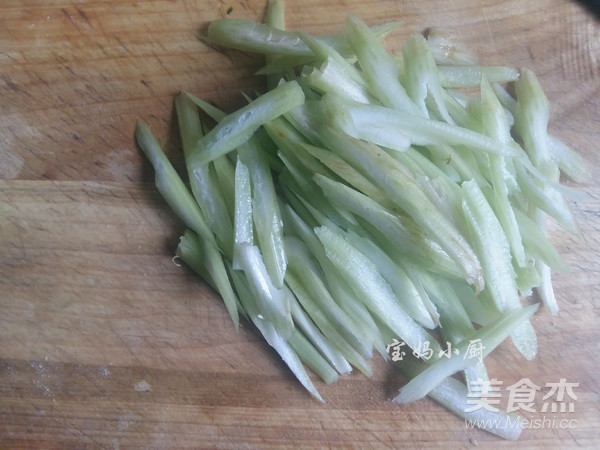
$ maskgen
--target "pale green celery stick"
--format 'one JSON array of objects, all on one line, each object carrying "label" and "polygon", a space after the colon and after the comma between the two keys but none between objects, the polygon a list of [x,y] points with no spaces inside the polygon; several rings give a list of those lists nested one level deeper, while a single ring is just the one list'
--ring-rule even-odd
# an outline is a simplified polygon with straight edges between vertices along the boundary
[{"label": "pale green celery stick", "polygon": [[338,376],[336,372],[322,355],[317,350],[303,334],[296,330],[288,339],[287,341],[296,352],[301,360],[329,385],[338,381]]},{"label": "pale green celery stick", "polygon": [[405,311],[420,325],[425,328],[434,329],[440,322],[436,323],[426,308],[420,295],[413,283],[404,271],[382,250],[373,242],[360,236],[353,232],[347,234],[349,243],[364,255],[372,262],[373,262],[383,277],[390,285],[396,295],[397,299]]},{"label": "pale green celery stick", "polygon": [[337,348],[347,361],[368,377],[372,377],[372,370],[368,363],[357,350],[352,347],[329,321],[328,319],[307,292],[303,285],[292,271],[286,271],[286,282],[289,287],[307,313],[319,328],[326,338]]},{"label": "pale green celery stick", "polygon": [[460,271],[444,251],[436,243],[432,242],[414,222],[392,213],[367,196],[344,185],[323,177],[315,176],[315,180],[330,201],[347,209],[351,212],[361,217],[385,238],[384,242],[388,244],[394,252],[398,252],[412,259],[436,272],[453,277],[457,277],[461,275]]},{"label": "pale green celery stick", "polygon": [[275,286],[268,272],[259,248],[254,245],[253,216],[252,191],[249,171],[242,161],[238,159],[235,171],[235,189],[234,244],[234,254],[233,265],[234,269],[243,271],[248,281],[252,294],[256,300],[262,314],[275,325],[279,333],[286,337],[293,333],[294,327],[290,309],[290,298],[284,290]]},{"label": "pale green celery stick", "polygon": [[320,145],[320,140],[318,130],[321,125],[327,120],[322,107],[321,100],[307,100],[303,106],[294,109],[286,114],[285,117],[298,132],[305,137],[307,141],[315,145]]},{"label": "pale green celery stick", "polygon": [[316,173],[320,173],[327,176],[331,176],[334,174],[313,156],[303,150],[301,146],[305,141],[304,137],[297,132],[284,118],[278,118],[264,125],[264,129],[268,135],[288,160],[297,160],[310,171]]},{"label": "pale green celery stick", "polygon": [[525,194],[531,205],[543,211],[555,219],[569,231],[575,235],[579,236],[580,232],[570,209],[563,196],[557,191],[548,186],[545,188],[538,185],[530,174],[521,166],[517,166],[516,168],[519,185],[524,194]]},{"label": "pale green celery stick", "polygon": [[553,269],[563,273],[569,272],[568,266],[560,254],[543,231],[538,228],[535,222],[519,209],[515,209],[515,216],[523,237],[523,240],[527,253],[537,260],[541,260]]},{"label": "pale green celery stick", "polygon": [[536,267],[536,262],[527,255],[528,260],[526,266],[517,266],[515,269],[517,277],[516,281],[521,297],[530,297],[533,293],[533,289],[539,286],[542,282],[541,277]]},{"label": "pale green celery stick", "polygon": [[[493,203],[494,209],[508,239],[512,254],[518,266],[522,267],[526,264],[525,253],[519,228],[515,218],[513,209],[508,197],[509,193],[505,178],[507,172],[505,159],[498,155],[489,154],[491,180],[493,188]],[[512,139],[510,132],[510,127],[505,113],[497,97],[493,91],[488,81],[484,78],[481,83],[482,113],[482,124],[485,131],[489,136],[504,143],[509,143]]]},{"label": "pale green celery stick", "polygon": [[[308,144],[299,144],[299,147],[319,160],[338,176],[353,187],[384,207],[390,209],[394,207],[385,194],[367,178],[340,157],[328,150]],[[333,179],[334,177],[327,177]]]},{"label": "pale green celery stick", "polygon": [[[242,19],[223,19],[212,21],[209,25],[206,38],[210,43],[229,48],[256,53],[273,54],[293,56],[313,56],[313,52],[305,45],[295,32],[290,32],[276,29],[254,21]],[[333,47],[344,56],[352,56],[352,51],[343,35],[331,35],[317,37]],[[391,22],[372,27],[371,31],[378,39],[382,39],[397,27],[398,23]]]},{"label": "pale green celery stick", "polygon": [[504,314],[499,320],[478,330],[458,345],[459,354],[448,359],[444,358],[438,359],[422,372],[410,380],[401,390],[398,396],[393,399],[397,402],[406,403],[421,399],[448,377],[461,370],[465,369],[480,359],[476,356],[470,358],[473,342],[481,344],[481,359],[486,356],[521,325],[526,322],[537,309],[539,305],[536,304]]},{"label": "pale green celery stick", "polygon": [[[440,121],[434,120],[377,105],[368,105],[350,101],[341,98],[339,103],[343,103],[346,111],[338,111],[339,114],[349,113],[354,123],[355,130],[359,133],[364,129],[370,127],[376,127],[382,132],[389,133],[390,137],[401,134],[407,137],[413,145],[463,145],[479,152],[495,153],[505,156],[520,157],[524,155],[512,146],[504,144],[472,130]],[[397,148],[402,149],[403,143]],[[384,135],[378,139],[385,139]],[[348,132],[353,130],[344,130]]]},{"label": "pale green celery stick", "polygon": [[352,246],[348,242],[343,236],[326,227],[319,227],[314,230],[325,248],[327,256],[370,311],[386,324],[413,349],[425,341],[429,341],[434,352],[439,351],[439,346],[433,337],[410,317],[399,304],[393,291],[372,262]]},{"label": "pale green celery stick", "polygon": [[280,288],[283,284],[283,280],[287,264],[287,258],[283,243],[283,231],[278,203],[275,188],[269,167],[262,151],[257,145],[255,139],[252,138],[238,148],[238,156],[247,168],[250,176],[252,193],[252,211],[257,240],[268,273],[276,288]]},{"label": "pale green celery stick", "polygon": [[552,157],[559,167],[561,171],[574,181],[581,182],[587,182],[591,181],[591,172],[587,163],[581,156],[555,137],[549,135],[548,149]]},{"label": "pale green celery stick", "polygon": [[[343,375],[351,372],[352,368],[340,352],[322,333],[301,306],[291,291],[291,310],[293,319],[297,328],[299,328],[336,370]],[[287,285],[284,289],[289,289]]]},{"label": "pale green celery stick", "polygon": [[483,78],[487,79],[489,83],[507,83],[517,80],[519,76],[519,70],[511,67],[497,66],[451,66],[439,65],[438,68],[442,86],[446,88],[459,88],[480,87]]},{"label": "pale green celery stick", "polygon": [[[515,274],[511,263],[510,246],[501,226],[476,182],[470,181],[462,184],[464,193],[463,208],[466,220],[471,232],[471,239],[482,265],[486,282],[486,286],[499,310],[505,312],[521,308]],[[529,360],[533,359],[537,352],[537,340],[531,323],[527,321],[514,332],[511,337],[516,348]]]},{"label": "pale green celery stick", "polygon": [[300,86],[294,80],[283,84],[256,99],[249,104],[230,114],[201,139],[197,143],[193,153],[190,157],[188,164],[192,169],[203,165],[235,149],[243,143],[263,124],[279,116],[300,105],[304,102],[304,94]]},{"label": "pale green celery stick", "polygon": [[310,71],[306,73],[306,78],[310,86],[314,89],[323,93],[333,90],[341,95],[360,102],[367,103],[374,101],[368,92],[366,83],[354,65],[351,64],[334,49],[321,41],[303,32],[300,37],[323,62],[319,67],[313,67]]},{"label": "pale green celery stick", "polygon": [[490,297],[487,289],[477,295],[473,291],[471,287],[466,282],[459,280],[449,280],[449,281],[457,295],[469,317],[472,322],[481,326],[484,326],[498,319],[500,314],[493,301]]},{"label": "pale green celery stick", "polygon": [[[559,168],[549,152],[549,139],[547,131],[549,116],[549,103],[535,75],[531,70],[523,69],[520,77],[515,84],[517,103],[515,115],[515,128],[521,136],[526,150],[534,166],[546,177],[552,182],[559,182]],[[518,179],[521,188],[531,200],[530,213],[540,229],[546,232],[546,215],[543,211],[547,212],[551,215],[558,213],[558,217],[554,216],[561,224],[577,235],[578,231],[567,204],[559,193],[545,184],[538,186],[526,175],[523,168],[517,167]],[[558,307],[552,286],[550,269],[544,262],[536,261],[536,268],[542,279],[542,284],[536,289],[547,308],[554,314],[558,311]],[[539,178],[537,184],[541,184]],[[554,210],[552,214],[549,210]]]},{"label": "pale green celery stick", "polygon": [[290,305],[290,298],[283,289],[275,287],[268,274],[258,247],[247,244],[240,244],[236,250],[238,258],[238,264],[246,276],[250,288],[261,312],[265,319],[273,323],[279,333],[285,338],[289,337],[294,330],[294,324],[291,316]]},{"label": "pale green celery stick", "polygon": [[392,201],[409,214],[416,224],[424,229],[428,235],[433,237],[441,247],[462,270],[467,281],[475,286],[477,291],[481,291],[485,287],[480,264],[474,252],[466,240],[443,214],[429,201],[415,181],[400,170],[394,170],[393,159],[379,148],[371,144],[353,139],[342,132],[328,127],[323,127],[320,134],[327,145],[370,178],[375,183],[388,193]]},{"label": "pale green celery stick", "polygon": [[203,239],[215,241],[214,236],[210,230],[198,205],[156,141],[147,125],[138,121],[136,129],[136,140],[154,168],[155,172],[155,183],[160,193],[178,217],[190,228],[200,235]]},{"label": "pale green celery stick", "polygon": [[[319,224],[312,214],[298,196],[291,188],[282,183],[281,188],[283,195],[283,197],[286,202],[286,206],[288,206],[300,215],[303,219],[309,226],[313,228],[319,225]],[[286,226],[284,217],[284,227]]]},{"label": "pale green celery stick", "polygon": [[[208,164],[193,168],[188,165],[188,174],[193,194],[201,209],[211,230],[215,236],[219,247],[228,258],[233,258],[233,243],[231,239],[233,227],[227,205],[219,186],[213,164]],[[203,135],[197,106],[186,96],[181,94],[175,97],[175,104],[183,150],[186,161],[190,158],[196,143]]]},{"label": "pale green celery stick", "polygon": [[[435,111],[445,122],[454,123],[446,108],[442,92],[442,87],[440,79],[440,75],[433,57],[430,51],[426,40],[421,34],[413,33],[403,45],[402,49],[404,65],[405,69],[403,75],[404,84],[407,93],[412,100],[421,110],[424,116],[429,117],[430,115],[427,103],[431,103]],[[431,101],[427,102],[429,95]]]},{"label": "pale green celery stick", "polygon": [[253,211],[252,198],[252,193],[250,175],[247,166],[238,158],[234,173],[235,182],[234,219],[234,228],[233,239],[234,243],[233,266],[234,270],[241,270],[239,250],[243,244],[254,245]]},{"label": "pale green celery stick", "polygon": [[345,77],[344,74],[339,72],[339,68],[329,59],[318,68],[314,68],[305,74],[305,78],[308,86],[318,92],[323,93],[334,91],[339,95],[348,99],[363,103],[370,103],[375,101],[367,91],[365,87]]},{"label": "pale green celery stick", "polygon": [[198,205],[171,164],[145,124],[138,122],[136,129],[136,137],[140,146],[152,164],[155,170],[155,181],[158,189],[176,215],[190,228],[198,234],[205,250],[206,260],[205,265],[224,300],[226,306],[237,330],[239,319],[235,297],[226,273],[223,261],[215,240],[215,236],[210,230]]},{"label": "pale green celery stick", "polygon": [[372,350],[366,342],[367,340],[362,330],[355,327],[351,320],[341,308],[337,304],[331,296],[324,281],[323,276],[308,250],[308,247],[299,239],[287,235],[285,239],[286,250],[290,256],[290,270],[294,272],[297,278],[302,284],[311,298],[312,298],[325,315],[329,321],[344,338],[350,344],[365,358],[370,358],[372,355]]},{"label": "pale green celery stick", "polygon": [[[444,349],[449,355],[453,354],[451,346],[456,345],[474,333],[475,329],[469,317],[455,291],[452,285],[449,281],[439,277],[433,278],[430,274],[420,269],[415,278],[420,278],[423,286],[425,286],[431,299],[439,310],[441,337],[448,343]],[[478,361],[475,365],[468,367],[464,370],[465,379],[468,387],[471,387],[470,380],[490,380],[483,361]]]},{"label": "pale green celery stick", "polygon": [[[285,4],[284,0],[268,0],[267,9],[265,17],[265,24],[275,29],[281,30],[285,30],[286,27],[285,22]],[[277,86],[281,78],[280,75],[267,75],[267,88],[272,89]],[[277,59],[277,56],[271,55],[265,55],[266,63],[268,66],[272,61]]]},{"label": "pale green celery stick", "polygon": [[317,261],[325,277],[327,287],[331,296],[340,308],[345,311],[348,316],[354,323],[357,328],[363,330],[373,347],[386,358],[388,357],[381,335],[370,314],[346,283],[335,267],[328,258],[322,245],[313,230],[303,219],[298,211],[287,205],[284,226],[289,230],[293,230],[298,237],[306,244],[313,256]]},{"label": "pale green celery stick", "polygon": [[518,108],[515,118],[515,127],[523,139],[524,147],[534,165],[538,168],[547,176],[555,171],[555,164],[550,155],[548,148],[548,138],[547,129],[549,118],[549,103],[534,73],[528,69],[522,69],[520,78],[515,83],[515,87]]},{"label": "pale green celery stick", "polygon": [[324,402],[310,378],[297,354],[287,341],[278,332],[275,326],[269,321],[265,319],[264,315],[258,306],[258,301],[253,296],[252,290],[248,285],[248,281],[240,271],[231,270],[232,278],[245,310],[246,310],[252,321],[261,333],[269,345],[273,347],[304,387],[316,398],[320,401]]},{"label": "pale green celery stick", "polygon": [[223,299],[237,331],[239,323],[238,299],[234,292],[226,270],[224,260],[215,243],[209,240],[201,239],[203,238],[189,229],[184,234],[178,247],[177,253],[186,264],[190,260],[190,266],[197,271],[200,269],[200,263],[203,268],[203,272],[210,275],[211,284],[215,287]]},{"label": "pale green celery stick", "polygon": [[277,57],[256,72],[255,75],[268,75],[266,76],[275,75],[281,77],[289,71],[303,66],[316,64],[319,62],[319,58],[315,55],[307,56],[281,56],[277,55]]},{"label": "pale green celery stick", "polygon": [[201,250],[198,238],[196,233],[190,229],[186,229],[180,239],[176,252],[176,257],[182,258],[180,259],[198,274],[205,281],[214,289],[217,290],[216,284],[211,275],[207,270],[205,263],[205,255]]},{"label": "pale green celery stick", "polygon": [[364,78],[371,93],[385,105],[389,107],[405,111],[414,114],[422,115],[422,113],[411,100],[399,80],[399,73],[392,58],[387,52],[366,24],[359,18],[352,14],[347,14],[345,23],[344,36],[356,55]]},{"label": "pale green celery stick", "polygon": [[204,112],[210,117],[217,122],[220,122],[227,117],[227,114],[209,103],[201,99],[186,91],[183,91],[183,95],[187,96],[191,100]]},{"label": "pale green celery stick", "polygon": [[280,180],[282,184],[291,188],[298,198],[303,204],[305,209],[308,209],[315,218],[319,220],[319,216],[323,216],[323,211],[326,211],[325,216],[336,224],[342,226],[346,226],[350,223],[356,222],[354,218],[343,210],[332,204],[327,198],[323,197],[320,189],[311,178],[311,173],[306,170],[291,157],[289,158],[280,153],[280,158],[285,164],[287,169],[292,176],[290,177],[281,176]]},{"label": "pale green celery stick", "polygon": [[[459,417],[465,420],[465,425],[469,427],[478,427],[505,439],[517,440],[525,423],[518,415],[511,414],[499,409],[495,410],[482,407],[473,410],[472,399],[466,385],[450,376],[442,381],[427,394],[432,399]],[[415,378],[426,369],[425,365],[413,360],[406,360],[397,364],[398,369],[410,378]]]},{"label": "pale green celery stick", "polygon": [[455,41],[450,40],[447,36],[443,35],[435,30],[428,30],[427,39],[428,44],[436,62],[439,65],[458,65],[462,66],[469,65],[475,65],[477,62],[477,57],[471,50]]},{"label": "pale green celery stick", "polygon": [[213,160],[216,175],[223,197],[225,200],[226,206],[229,213],[230,217],[234,217],[235,189],[235,168],[226,155]]},{"label": "pale green celery stick", "polygon": [[446,108],[454,121],[457,125],[462,127],[471,129],[473,128],[472,123],[476,120],[462,103],[457,100],[449,91],[444,89],[442,92]]},{"label": "pale green celery stick", "polygon": [[352,64],[331,46],[324,42],[306,33],[300,33],[299,36],[303,41],[318,57],[329,65],[333,67],[335,72],[339,74],[340,78],[349,80],[366,88],[366,84],[360,73],[353,64]]}]

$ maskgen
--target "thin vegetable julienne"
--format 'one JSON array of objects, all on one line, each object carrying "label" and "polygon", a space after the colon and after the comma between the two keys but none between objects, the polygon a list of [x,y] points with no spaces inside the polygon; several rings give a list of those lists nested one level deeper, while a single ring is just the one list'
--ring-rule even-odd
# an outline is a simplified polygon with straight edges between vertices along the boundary
[{"label": "thin vegetable julienne", "polygon": [[[564,270],[566,265],[548,238],[543,218],[549,212],[572,231],[576,231],[565,197],[580,199],[559,183],[559,170],[576,179],[590,174],[579,156],[547,133],[548,103],[533,72],[502,67],[469,66],[471,55],[441,37],[412,35],[399,58],[389,55],[377,41],[394,26],[371,27],[349,14],[343,34],[324,38],[284,31],[283,0],[272,0],[267,11],[267,26],[243,20],[216,21],[209,28],[209,39],[219,44],[267,54],[268,92],[230,115],[185,91],[175,101],[194,199],[146,128],[139,124],[136,137],[156,170],[156,186],[189,228],[178,246],[178,255],[221,293],[237,327],[237,313],[251,320],[311,394],[322,400],[303,365],[310,367],[326,382],[332,382],[355,367],[370,376],[372,372],[367,360],[374,348],[389,360],[386,347],[392,338],[400,338],[416,349],[426,340],[437,354],[428,364],[399,363],[411,379],[397,398],[404,402],[427,394],[465,420],[505,420],[502,426],[474,423],[500,436],[515,440],[521,429],[512,415],[465,412],[471,381],[489,378],[483,363],[469,365],[457,358],[444,359],[438,337],[466,353],[470,341],[481,337],[486,355],[509,334],[520,351],[529,358],[535,354],[536,340],[529,318],[537,306],[522,308],[519,298],[538,288],[551,312],[557,311],[549,268]],[[206,133],[198,117],[196,106],[219,124]],[[447,86],[481,87],[479,96],[448,90]],[[516,81],[516,100],[496,83]],[[468,386],[448,376],[462,369]],[[441,51],[451,45],[457,49],[451,59]],[[523,140],[525,151],[511,137]],[[436,329],[431,334],[418,324]]]}]

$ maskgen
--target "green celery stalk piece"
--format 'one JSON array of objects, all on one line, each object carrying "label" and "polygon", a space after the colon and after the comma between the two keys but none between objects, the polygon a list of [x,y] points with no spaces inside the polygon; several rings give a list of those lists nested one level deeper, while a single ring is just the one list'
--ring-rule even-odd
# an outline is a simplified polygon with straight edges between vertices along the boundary
[{"label": "green celery stalk piece", "polygon": [[[473,405],[468,402],[472,399],[465,384],[453,378],[449,377],[443,380],[426,395],[459,417],[468,421],[464,423],[483,429],[504,439],[517,440],[521,434],[524,422],[517,415],[508,413],[499,409],[495,411],[484,407],[473,410]],[[409,377],[414,378],[424,371],[426,366],[415,361],[407,360],[398,365],[399,370]]]},{"label": "green celery stalk piece", "polygon": [[379,272],[374,264],[347,241],[342,235],[323,226],[315,229],[315,232],[325,248],[326,254],[368,309],[395,332],[413,349],[422,342],[430,341],[434,352],[439,351],[437,341],[410,317],[400,305],[392,289]]},{"label": "green celery stalk piece", "polygon": [[[294,56],[314,56],[313,52],[299,37],[297,33],[277,29],[254,21],[242,19],[223,19],[212,21],[209,25],[206,38],[210,43],[224,47],[248,52]],[[338,34],[318,37],[346,57],[351,56],[352,52],[344,36]],[[372,27],[371,31],[378,39],[382,39],[399,26],[396,21]]]},{"label": "green celery stalk piece", "polygon": [[[337,348],[326,338],[309,316],[301,306],[295,296],[291,292],[291,306],[292,316],[295,324],[313,344],[318,350],[340,374],[347,374],[352,371],[352,367]],[[285,290],[290,288],[286,285]]]},{"label": "green celery stalk piece", "polygon": [[334,203],[346,208],[351,212],[363,218],[369,225],[377,230],[384,240],[394,251],[414,260],[436,272],[452,277],[460,277],[461,273],[453,262],[437,243],[432,241],[410,219],[400,216],[385,208],[367,196],[343,184],[318,175],[315,175],[315,181],[322,189],[326,197]]},{"label": "green celery stalk piece", "polygon": [[414,114],[423,115],[411,100],[399,80],[399,73],[392,58],[386,51],[368,26],[359,18],[352,14],[347,14],[345,24],[344,35],[357,57],[362,73],[370,92],[386,106]]},{"label": "green celery stalk piece", "polygon": [[403,45],[403,58],[405,70],[402,76],[407,93],[412,100],[421,110],[425,117],[431,117],[430,110],[435,112],[444,121],[450,123],[454,123],[445,105],[439,72],[426,40],[421,33],[413,33]]},{"label": "green celery stalk piece", "polygon": [[155,183],[160,193],[178,217],[190,228],[200,235],[205,239],[214,241],[214,237],[198,205],[177,173],[155,139],[147,125],[138,121],[136,128],[136,138],[140,147],[154,168],[155,172]]},{"label": "green celery stalk piece", "polygon": [[433,329],[440,323],[437,323],[437,315],[432,316],[425,306],[420,294],[406,273],[382,250],[374,242],[351,231],[347,235],[349,243],[373,262],[383,277],[390,285],[403,309],[421,326],[428,329]]},{"label": "green celery stalk piece", "polygon": [[250,175],[247,166],[238,158],[234,173],[235,183],[234,220],[234,243],[233,268],[237,270],[241,269],[239,251],[242,245],[254,245],[253,211]]},{"label": "green celery stalk piece", "polygon": [[296,330],[287,340],[290,346],[294,349],[301,361],[314,371],[325,383],[330,384],[334,383],[338,381],[338,376],[336,372],[322,355],[315,348],[311,343],[300,331]]},{"label": "green celery stalk piece", "polygon": [[388,193],[391,201],[401,208],[421,227],[431,236],[462,270],[469,283],[474,285],[479,293],[483,288],[484,284],[480,263],[470,245],[446,216],[441,213],[427,198],[413,178],[407,175],[401,170],[395,169],[394,160],[374,145],[353,139],[340,130],[336,130],[330,127],[324,127],[321,131],[321,136],[327,145],[370,178],[375,183]]},{"label": "green celery stalk piece", "polygon": [[283,242],[283,226],[274,184],[271,173],[264,152],[257,144],[256,139],[252,138],[238,148],[238,156],[248,169],[252,187],[252,211],[257,240],[268,272],[276,288],[282,287],[287,264],[287,258]]},{"label": "green celery stalk piece", "polygon": [[370,314],[351,288],[347,284],[327,256],[323,247],[313,230],[303,219],[298,211],[287,205],[286,210],[286,228],[294,233],[304,242],[319,265],[323,273],[329,293],[339,307],[343,310],[358,329],[362,330],[363,334],[367,335],[366,346],[374,348],[386,358],[388,357],[381,335]]},{"label": "green celery stalk piece", "polygon": [[[463,208],[466,220],[471,232],[471,241],[475,247],[483,269],[487,288],[497,307],[502,313],[522,308],[520,301],[516,279],[516,275],[511,264],[510,245],[501,226],[479,187],[473,180],[462,184],[464,193]],[[516,348],[529,360],[533,359],[537,353],[537,340],[531,323],[527,321],[514,332],[511,337]]]},{"label": "green celery stalk piece", "polygon": [[371,349],[368,345],[368,341],[360,329],[354,326],[352,321],[333,299],[323,279],[323,277],[311,256],[306,245],[300,240],[291,236],[286,236],[286,248],[290,256],[290,270],[294,272],[298,280],[302,283],[308,294],[325,315],[329,321],[345,339],[349,343],[365,358],[369,358],[373,355]]},{"label": "green celery stalk piece", "polygon": [[311,380],[295,350],[277,330],[273,323],[265,319],[258,306],[258,303],[254,297],[252,291],[242,273],[238,271],[232,270],[232,278],[244,307],[252,321],[261,333],[267,342],[280,356],[303,386],[318,400],[324,403],[323,399]]},{"label": "green celery stalk piece", "polygon": [[[510,245],[512,254],[518,266],[526,265],[525,253],[519,229],[509,197],[509,191],[505,180],[506,168],[506,161],[502,156],[489,154],[491,178],[495,210],[499,220],[505,232]],[[488,81],[484,78],[481,84],[482,112],[482,121],[483,127],[489,136],[505,143],[512,141],[509,124],[505,113],[496,95],[493,91]]]},{"label": "green celery stalk piece", "polygon": [[196,232],[201,239],[206,253],[206,267],[224,300],[225,304],[237,330],[239,323],[239,315],[237,310],[236,299],[227,276],[224,264],[216,243],[214,234],[210,230],[198,205],[171,164],[151,133],[150,129],[145,124],[138,122],[136,129],[136,137],[140,146],[152,164],[155,170],[155,182],[158,189],[176,215],[190,228]]},{"label": "green celery stalk piece", "polygon": [[517,80],[520,74],[518,69],[510,67],[500,66],[457,66],[439,65],[438,68],[440,76],[440,80],[443,87],[448,88],[461,88],[480,87],[483,79],[487,79],[489,83],[500,83],[504,84]]},{"label": "green celery stalk piece", "polygon": [[455,373],[464,369],[478,361],[480,357],[466,357],[470,354],[469,347],[473,342],[481,343],[480,354],[483,359],[493,350],[509,335],[530,317],[537,309],[539,305],[535,304],[522,309],[518,309],[504,315],[497,321],[480,329],[466,339],[456,347],[460,353],[449,358],[439,358],[422,372],[413,378],[401,389],[399,394],[394,398],[394,402],[406,403],[420,399],[426,395],[443,381]]},{"label": "green celery stalk piece", "polygon": [[303,285],[294,272],[286,271],[286,283],[307,313],[319,328],[324,335],[340,352],[347,361],[368,377],[372,377],[372,370],[365,358],[351,345],[345,339],[338,331],[336,327],[332,324],[308,293]]},{"label": "green celery stalk piece", "polygon": [[[367,132],[371,128],[377,128],[382,136],[376,138],[386,147],[402,151],[407,148],[405,142],[401,142],[397,145],[392,145],[394,140],[403,135],[412,145],[462,145],[479,152],[494,153],[511,157],[524,157],[524,154],[513,146],[505,144],[473,130],[437,120],[431,120],[418,115],[377,105],[357,103],[346,99],[339,98],[334,104],[337,108],[332,112],[334,121],[340,117],[348,117],[353,121],[344,120],[338,122],[348,134],[361,139],[366,130],[366,136],[373,138],[373,133]],[[326,96],[334,96],[335,94],[329,92]]]},{"label": "green celery stalk piece", "polygon": [[[193,169],[188,165],[188,174],[193,195],[205,215],[206,220],[215,236],[219,247],[229,259],[233,256],[233,244],[231,237],[233,230],[231,218],[224,198],[217,180],[213,164],[207,164]],[[203,136],[202,129],[197,106],[186,96],[181,94],[175,97],[175,105],[185,159],[190,157],[196,142]]]},{"label": "green celery stalk piece", "polygon": [[263,124],[303,104],[305,98],[301,87],[294,80],[283,84],[256,99],[249,104],[230,114],[219,122],[214,128],[198,141],[194,150],[189,159],[188,165],[193,169],[203,165],[235,149],[248,140],[251,135]]},{"label": "green celery stalk piece", "polygon": [[219,251],[214,242],[202,239],[193,231],[187,230],[182,237],[178,246],[177,253],[181,258],[188,265],[207,280],[211,285],[215,287],[223,299],[226,307],[237,331],[239,327],[239,314],[238,305],[239,301],[234,292],[226,270],[222,255]]}]

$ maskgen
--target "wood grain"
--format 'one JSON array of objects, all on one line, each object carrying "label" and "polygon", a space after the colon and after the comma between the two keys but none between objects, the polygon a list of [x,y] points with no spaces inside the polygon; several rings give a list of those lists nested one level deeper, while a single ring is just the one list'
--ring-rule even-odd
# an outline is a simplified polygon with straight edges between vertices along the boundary
[{"label": "wood grain", "polygon": [[[186,447],[257,448],[288,446],[311,447],[417,447],[436,448],[514,445],[477,430],[466,429],[464,423],[428,399],[402,407],[389,402],[404,380],[380,358],[373,358],[374,378],[352,373],[331,386],[315,381],[327,403],[321,404],[309,397],[252,327],[244,326],[236,333],[218,296],[184,267],[178,267],[170,260],[182,229],[152,186],[152,172],[132,140],[136,118],[147,121],[179,169],[181,165],[172,107],[173,94],[186,88],[229,111],[243,102],[239,92],[261,88],[262,80],[252,76],[262,61],[239,52],[218,53],[197,39],[211,19],[234,16],[260,20],[266,4],[257,0],[233,1],[84,1],[56,0],[40,2],[5,0],[0,4],[0,448],[163,448]],[[552,224],[551,237],[572,268],[569,274],[554,276],[561,311],[556,318],[540,311],[534,318],[541,349],[535,361],[522,361],[507,341],[489,357],[489,372],[507,387],[525,376],[540,386],[563,378],[578,383],[575,411],[567,419],[577,420],[575,429],[525,429],[519,447],[597,447],[600,443],[599,347],[598,324],[600,305],[600,158],[597,151],[600,133],[600,23],[576,2],[559,0],[521,1],[434,1],[312,0],[288,3],[288,27],[322,34],[341,30],[344,11],[352,11],[374,25],[390,19],[405,22],[385,43],[395,53],[408,33],[434,28],[475,50],[483,63],[528,66],[536,71],[552,104],[551,131],[587,158],[594,176],[591,183],[577,187],[589,193],[587,200],[572,205],[584,238],[579,241]]]}]

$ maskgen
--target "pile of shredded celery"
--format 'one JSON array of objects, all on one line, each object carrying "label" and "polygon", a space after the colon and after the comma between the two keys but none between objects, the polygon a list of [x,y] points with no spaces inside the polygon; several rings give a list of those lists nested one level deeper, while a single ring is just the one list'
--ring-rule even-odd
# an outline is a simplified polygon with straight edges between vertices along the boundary
[{"label": "pile of shredded celery", "polygon": [[[355,368],[370,377],[373,351],[389,360],[389,344],[396,340],[405,343],[407,355],[427,342],[433,356],[429,360],[406,357],[397,364],[410,380],[393,401],[405,403],[429,396],[459,416],[491,425],[488,431],[515,440],[521,430],[500,419],[508,415],[483,408],[467,413],[469,388],[472,380],[490,380],[483,360],[463,357],[471,342],[479,342],[484,357],[508,337],[526,360],[536,357],[537,337],[530,321],[540,299],[552,315],[559,311],[551,283],[551,270],[566,271],[565,264],[547,236],[546,220],[550,217],[575,234],[579,233],[566,199],[579,195],[559,183],[560,173],[579,182],[589,176],[583,159],[547,132],[549,104],[532,70],[477,66],[470,54],[439,36],[412,34],[397,56],[386,51],[380,42],[397,24],[370,27],[350,13],[340,34],[320,37],[284,30],[283,2],[271,1],[264,24],[246,20],[218,20],[210,24],[206,39],[215,45],[266,55],[267,93],[246,97],[247,105],[229,115],[185,91],[176,97],[175,104],[187,172],[185,183],[172,166],[145,124],[138,123],[135,137],[154,167],[158,189],[187,227],[176,253],[220,294],[237,329],[241,317],[253,323],[313,397],[322,400],[304,365],[330,384]],[[458,352],[442,356],[449,342]]]}]

